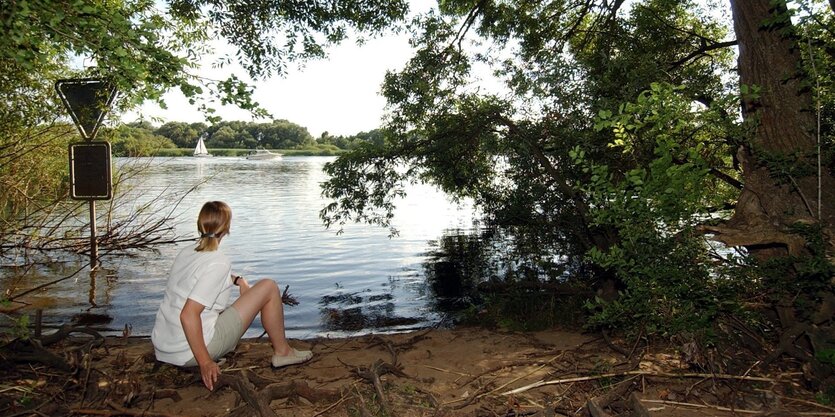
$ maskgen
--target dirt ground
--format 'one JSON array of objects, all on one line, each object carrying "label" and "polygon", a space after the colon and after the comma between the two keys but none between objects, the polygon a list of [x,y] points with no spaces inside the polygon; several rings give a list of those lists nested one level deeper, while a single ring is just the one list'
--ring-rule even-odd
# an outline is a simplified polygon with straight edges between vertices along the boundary
[{"label": "dirt ground", "polygon": [[793,416],[808,415],[835,416],[835,408],[815,403],[814,394],[803,389],[801,372],[762,368],[754,361],[748,372],[704,375],[683,364],[682,354],[672,349],[631,345],[612,340],[628,354],[615,352],[604,339],[592,335],[554,330],[535,333],[517,333],[477,328],[429,329],[406,334],[372,335],[343,339],[292,340],[293,347],[313,350],[315,357],[306,364],[273,370],[269,365],[270,346],[267,340],[244,340],[221,366],[225,385],[209,393],[193,372],[155,362],[149,338],[107,338],[94,344],[86,334],[76,335],[48,348],[71,366],[63,371],[4,349],[0,392],[0,416],[60,416],[242,416],[507,416],[722,416],[745,415]]}]

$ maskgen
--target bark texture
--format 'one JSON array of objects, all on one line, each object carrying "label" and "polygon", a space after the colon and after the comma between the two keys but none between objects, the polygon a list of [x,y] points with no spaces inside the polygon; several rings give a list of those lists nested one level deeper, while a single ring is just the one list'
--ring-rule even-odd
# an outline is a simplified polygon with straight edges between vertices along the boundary
[{"label": "bark texture", "polygon": [[[759,95],[743,97],[742,108],[743,118],[752,125],[751,134],[739,149],[737,155],[743,171],[744,186],[733,217],[726,225],[711,229],[721,241],[731,245],[746,246],[756,254],[767,257],[788,253],[794,255],[801,254],[804,249],[804,239],[790,232],[788,227],[796,222],[807,223],[823,222],[832,246],[833,203],[835,199],[835,182],[825,169],[819,187],[816,160],[817,144],[813,98],[809,90],[802,85],[803,75],[800,66],[800,52],[793,37],[790,19],[774,19],[785,5],[775,6],[772,0],[731,0],[734,26],[739,46],[739,58],[738,65],[741,85],[758,86],[761,90]],[[793,162],[779,168],[767,162],[786,157]],[[818,189],[822,190],[820,211],[818,201]]]}]

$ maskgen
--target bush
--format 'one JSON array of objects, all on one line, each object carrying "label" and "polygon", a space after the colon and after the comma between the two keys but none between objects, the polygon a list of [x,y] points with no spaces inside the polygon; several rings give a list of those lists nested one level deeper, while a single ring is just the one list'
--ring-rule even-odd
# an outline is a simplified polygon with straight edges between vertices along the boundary
[{"label": "bush", "polygon": [[601,113],[596,123],[598,129],[611,129],[613,133],[612,147],[622,149],[624,156],[642,155],[644,162],[637,166],[622,168],[588,164],[582,149],[572,150],[572,156],[589,176],[585,189],[592,202],[591,216],[596,224],[617,230],[618,242],[608,248],[594,248],[588,254],[588,259],[616,276],[622,286],[619,299],[609,302],[598,299],[587,304],[592,313],[589,327],[620,329],[627,332],[670,337],[681,333],[709,336],[716,318],[724,312],[736,310],[742,287],[738,285],[741,274],[717,268],[710,257],[711,248],[695,227],[709,218],[707,207],[718,206],[731,195],[730,187],[708,174],[716,162],[705,156],[720,154],[721,149],[709,150],[712,145],[709,130],[714,125],[715,109],[693,109],[689,100],[678,95],[680,88],[654,83],[651,90],[641,94],[636,102],[622,105],[618,114],[606,111]]}]

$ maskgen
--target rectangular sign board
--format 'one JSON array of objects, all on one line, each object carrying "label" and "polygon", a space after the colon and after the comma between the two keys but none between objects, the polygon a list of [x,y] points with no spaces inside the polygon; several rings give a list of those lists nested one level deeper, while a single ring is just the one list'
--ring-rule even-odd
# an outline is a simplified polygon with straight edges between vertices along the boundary
[{"label": "rectangular sign board", "polygon": [[111,161],[111,148],[109,142],[99,141],[91,142],[77,142],[69,145],[70,185],[70,197],[78,200],[109,200],[112,196]]}]

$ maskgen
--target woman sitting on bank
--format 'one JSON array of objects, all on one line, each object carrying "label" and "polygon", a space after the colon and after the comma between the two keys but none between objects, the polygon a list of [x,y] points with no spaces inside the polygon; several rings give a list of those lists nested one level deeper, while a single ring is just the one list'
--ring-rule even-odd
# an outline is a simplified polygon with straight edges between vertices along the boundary
[{"label": "woman sitting on bank", "polygon": [[[284,316],[282,299],[277,283],[269,279],[260,280],[252,286],[242,277],[231,274],[231,264],[227,257],[218,249],[223,237],[229,234],[232,214],[229,206],[224,202],[213,201],[203,204],[196,224],[201,237],[196,245],[185,248],[176,257],[169,275],[164,297],[157,313],[151,337],[157,360],[185,367],[199,366],[203,382],[212,391],[220,371],[216,360],[233,350],[244,333],[260,311],[263,326],[269,336],[274,352],[271,361],[273,368],[305,362],[312,357],[312,352],[296,350],[289,345],[285,335]],[[233,286],[239,286],[240,297],[228,306]]]}]

